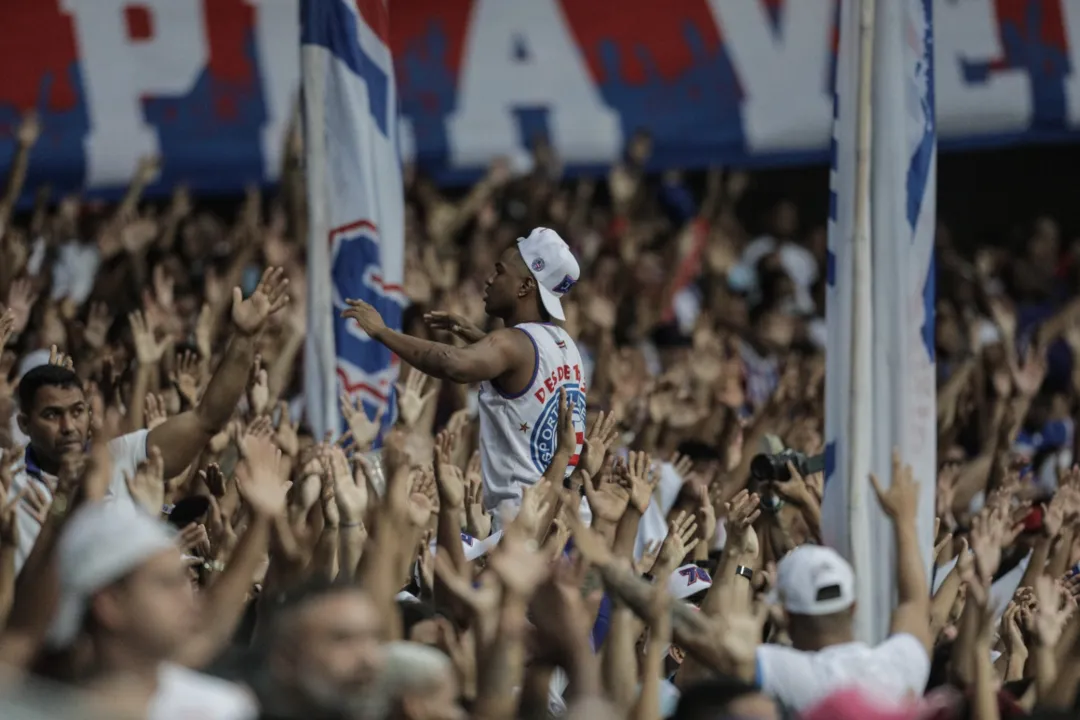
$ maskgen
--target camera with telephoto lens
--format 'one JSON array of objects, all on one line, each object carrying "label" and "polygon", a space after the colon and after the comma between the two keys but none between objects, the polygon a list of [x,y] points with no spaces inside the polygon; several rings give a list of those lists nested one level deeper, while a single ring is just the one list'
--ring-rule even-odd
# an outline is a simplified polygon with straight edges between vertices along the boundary
[{"label": "camera with telephoto lens", "polygon": [[752,459],[750,469],[752,478],[760,482],[785,482],[791,479],[791,474],[787,466],[789,462],[803,477],[824,471],[824,454],[809,456],[794,450],[786,449],[780,452],[771,454],[758,454]]}]

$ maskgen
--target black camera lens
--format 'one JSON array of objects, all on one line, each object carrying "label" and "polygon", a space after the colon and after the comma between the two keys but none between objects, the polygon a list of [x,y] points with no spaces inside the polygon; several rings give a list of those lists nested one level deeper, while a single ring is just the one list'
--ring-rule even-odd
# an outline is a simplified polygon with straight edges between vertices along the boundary
[{"label": "black camera lens", "polygon": [[758,454],[752,459],[750,468],[752,477],[762,481],[778,481],[782,482],[790,479],[790,474],[786,465],[786,458],[778,455],[762,454]]},{"label": "black camera lens", "polygon": [[765,482],[786,482],[793,478],[787,464],[792,464],[798,473],[804,477],[824,470],[824,455],[817,455],[809,458],[801,453],[789,450],[774,454],[758,454],[751,461],[750,473],[754,479]]}]

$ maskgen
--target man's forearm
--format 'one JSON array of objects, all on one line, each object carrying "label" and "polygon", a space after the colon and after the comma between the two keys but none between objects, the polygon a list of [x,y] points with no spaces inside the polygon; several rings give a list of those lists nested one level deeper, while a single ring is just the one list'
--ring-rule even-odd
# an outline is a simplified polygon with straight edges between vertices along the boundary
[{"label": "man's forearm", "polygon": [[355,578],[358,566],[362,556],[367,534],[365,526],[361,523],[339,526],[339,577],[350,582]]},{"label": "man's forearm", "polygon": [[932,598],[931,603],[931,609],[930,624],[932,637],[936,638],[940,632],[947,624],[961,586],[960,569],[954,565]]},{"label": "man's forearm", "polygon": [[288,331],[285,342],[279,347],[278,354],[269,368],[268,377],[270,392],[270,404],[276,403],[287,387],[292,376],[297,357],[304,344],[304,333],[296,331]]},{"label": "man's forearm", "polygon": [[[713,640],[708,621],[686,603],[672,603],[672,632],[674,643],[703,665],[715,670],[725,670],[729,664],[727,657]],[[648,618],[653,587],[630,572],[609,564],[598,568],[608,590],[616,595],[640,617]]]},{"label": "man's forearm", "polygon": [[461,536],[460,514],[462,510],[461,505],[453,505],[440,496],[440,504],[437,516],[436,535],[437,545],[450,559],[458,573],[465,572],[468,567],[468,562],[465,557]]},{"label": "man's forearm", "polygon": [[131,397],[128,410],[123,422],[123,428],[125,432],[134,432],[145,427],[145,397],[150,385],[150,374],[157,371],[157,365],[146,366],[139,363],[137,367],[131,393]]},{"label": "man's forearm", "polygon": [[933,655],[934,639],[931,633],[931,602],[926,571],[918,542],[915,517],[905,518],[893,518],[896,548],[897,580],[897,604],[892,613],[890,633],[910,633],[922,643],[928,654]]},{"label": "man's forearm", "polygon": [[750,580],[739,575],[737,571],[740,566],[753,567],[757,556],[752,553],[745,553],[738,551],[730,536],[712,585],[700,607],[700,611],[710,616],[719,616],[724,612],[738,612],[749,611],[753,595]]},{"label": "man's forearm", "polygon": [[18,668],[25,668],[31,663],[45,636],[58,602],[59,590],[58,573],[55,566],[55,548],[66,521],[75,507],[69,506],[68,514],[49,514],[41,528],[31,551],[17,579],[11,610],[0,638],[0,664]]},{"label": "man's forearm", "polygon": [[898,603],[902,604],[920,600],[929,604],[929,590],[918,541],[914,519],[895,522],[895,537],[897,557],[897,572],[898,576],[897,595]]},{"label": "man's forearm", "polygon": [[1061,532],[1057,546],[1053,551],[1045,568],[1045,573],[1054,578],[1062,577],[1067,571],[1070,565],[1071,557],[1071,552],[1074,545],[1075,533],[1071,528],[1065,528]]},{"label": "man's forearm", "polygon": [[[563,497],[564,480],[572,450],[565,448],[558,447],[543,477],[550,485],[548,509],[546,514],[539,519],[537,541],[542,542],[546,539],[552,526],[553,519],[560,514],[564,502]],[[576,501],[577,493],[571,493]]]},{"label": "man's forearm", "polygon": [[234,333],[224,357],[221,363],[211,378],[195,412],[198,414],[205,431],[213,433],[219,432],[228,423],[246,387],[253,363],[256,350],[256,339],[239,333]]},{"label": "man's forearm", "polygon": [[19,142],[9,173],[4,195],[0,202],[0,235],[2,235],[8,219],[22,189],[28,167],[31,146]]},{"label": "man's forearm", "polygon": [[375,515],[375,523],[368,540],[357,571],[357,584],[367,589],[370,596],[386,617],[385,636],[388,640],[400,639],[402,631],[400,614],[397,609],[395,597],[398,589],[396,573],[400,554],[400,545],[407,542],[394,527],[399,519],[391,513],[384,512]]},{"label": "man's forearm", "polygon": [[451,362],[452,356],[458,350],[454,346],[421,339],[388,329],[384,329],[376,334],[373,338],[387,347],[409,365],[423,373],[432,377],[458,382],[453,372]]},{"label": "man's forearm", "polygon": [[1036,579],[1048,570],[1047,565],[1054,539],[1044,535],[1039,537],[1032,551],[1031,558],[1021,580],[1019,587],[1034,587]]},{"label": "man's forearm", "polygon": [[519,685],[523,676],[524,660],[524,641],[526,625],[526,602],[514,595],[504,600],[499,615],[498,631],[494,641],[485,653],[478,677],[477,697],[474,709],[474,717],[486,719],[513,717],[516,706],[515,687]]},{"label": "man's forearm", "polygon": [[115,210],[113,218],[122,218],[127,217],[135,211],[140,198],[148,183],[149,178],[145,175],[140,163],[140,167],[137,171],[120,203]]},{"label": "man's forearm", "polygon": [[17,547],[13,545],[3,544],[0,547],[0,627],[6,623],[14,597],[16,574],[16,565],[15,560]]},{"label": "man's forearm", "polygon": [[613,551],[617,557],[632,558],[642,514],[631,502],[620,518],[616,526],[614,539],[612,547]]},{"label": "man's forearm", "polygon": [[601,677],[599,660],[593,652],[588,637],[579,637],[567,640],[567,656],[564,661],[566,665],[565,669],[570,680],[570,693],[567,698],[584,697],[599,695],[602,691]]},{"label": "man's forearm", "polygon": [[973,648],[977,641],[979,618],[979,612],[973,601],[969,601],[965,605],[960,618],[957,636],[950,654],[952,679],[962,685],[969,684],[974,681],[974,663]]},{"label": "man's forearm", "polygon": [[222,575],[205,593],[203,603],[207,620],[202,630],[187,643],[177,659],[181,664],[197,668],[212,660],[228,643],[246,608],[246,599],[253,582],[254,575],[268,548],[272,519],[256,515],[250,522],[232,554]]},{"label": "man's forearm", "polygon": [[635,649],[635,642],[640,632],[636,617],[628,607],[617,600],[613,603],[608,631],[604,643],[601,658],[601,670],[604,689],[608,696],[616,706],[624,710],[633,706],[638,673]]}]

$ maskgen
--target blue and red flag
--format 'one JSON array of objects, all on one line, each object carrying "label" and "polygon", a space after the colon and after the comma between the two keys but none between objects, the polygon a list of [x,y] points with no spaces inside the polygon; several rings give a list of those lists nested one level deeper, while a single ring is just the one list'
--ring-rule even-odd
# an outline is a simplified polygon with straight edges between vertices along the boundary
[{"label": "blue and red flag", "polygon": [[[337,400],[342,391],[354,402],[360,401],[369,416],[392,406],[393,389],[398,370],[397,357],[340,315],[347,299],[362,299],[378,309],[389,327],[399,329],[406,300],[402,289],[404,234],[403,188],[397,136],[398,118],[393,66],[388,44],[388,15],[385,0],[302,0],[301,5],[301,59],[309,222],[308,257],[309,324],[305,358],[306,417],[316,435],[343,429]],[[392,413],[385,412],[384,421],[389,423]]]}]

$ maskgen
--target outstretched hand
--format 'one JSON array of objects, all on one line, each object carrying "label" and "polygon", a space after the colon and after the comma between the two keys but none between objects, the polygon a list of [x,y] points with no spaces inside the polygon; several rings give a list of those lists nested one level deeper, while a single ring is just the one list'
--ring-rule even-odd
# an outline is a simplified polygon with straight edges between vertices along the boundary
[{"label": "outstretched hand", "polygon": [[281,453],[269,436],[249,434],[240,442],[241,462],[237,464],[235,473],[237,485],[241,498],[252,512],[265,518],[274,518],[284,515],[286,506],[286,494],[293,483],[283,481],[279,470]]},{"label": "outstretched hand", "polygon": [[134,475],[124,473],[124,477],[127,488],[132,500],[150,514],[155,516],[163,510],[166,493],[166,482],[164,476],[164,463],[160,450],[157,446],[151,446],[147,453],[147,459],[139,464],[136,469]]},{"label": "outstretched hand", "polygon": [[884,512],[895,521],[913,521],[918,507],[919,491],[919,483],[914,480],[912,468],[901,460],[898,451],[894,449],[892,459],[892,482],[888,488],[883,488],[875,474],[870,474],[870,480]]},{"label": "outstretched hand", "polygon": [[727,518],[726,527],[728,535],[728,542],[732,548],[738,547],[741,552],[748,555],[756,556],[760,550],[758,539],[753,525],[761,515],[760,498],[757,494],[742,490],[737,494],[726,504]]},{"label": "outstretched hand", "polygon": [[367,412],[359,398],[354,401],[351,396],[343,391],[339,396],[340,410],[348,425],[357,451],[366,452],[371,448],[382,427],[382,421],[385,410],[384,406],[378,407],[375,413],[374,419],[368,418]]},{"label": "outstretched hand", "polygon": [[601,411],[588,430],[580,462],[580,466],[592,476],[597,475],[601,471],[605,456],[612,449],[615,442],[618,438],[618,432],[615,413],[605,413]]},{"label": "outstretched hand", "polygon": [[365,333],[374,338],[379,331],[386,329],[386,324],[378,311],[371,305],[361,300],[347,299],[348,308],[341,313],[341,317],[354,320]]},{"label": "outstretched hand", "polygon": [[618,481],[630,494],[630,502],[639,514],[644,514],[648,506],[651,502],[654,490],[660,478],[659,474],[651,472],[652,461],[648,453],[631,451],[625,464],[620,463],[618,467]]},{"label": "outstretched hand", "polygon": [[282,268],[267,268],[254,292],[245,300],[239,287],[233,289],[232,321],[239,332],[249,336],[255,335],[263,330],[269,317],[283,308],[289,303],[289,297],[287,293],[289,281]]},{"label": "outstretched hand", "polygon": [[438,386],[428,390],[430,378],[426,375],[416,370],[412,370],[409,374],[404,383],[395,383],[400,423],[407,428],[412,428],[419,420],[425,409],[435,396],[438,390]]},{"label": "outstretched hand", "polygon": [[485,336],[484,331],[459,314],[449,312],[435,311],[424,314],[423,319],[426,325],[432,330],[448,332],[469,343],[477,342]]},{"label": "outstretched hand", "polygon": [[452,458],[457,439],[455,435],[444,430],[438,434],[435,440],[434,457],[434,473],[440,501],[450,507],[459,508],[464,507],[466,496],[466,488],[464,474],[453,462]]}]

